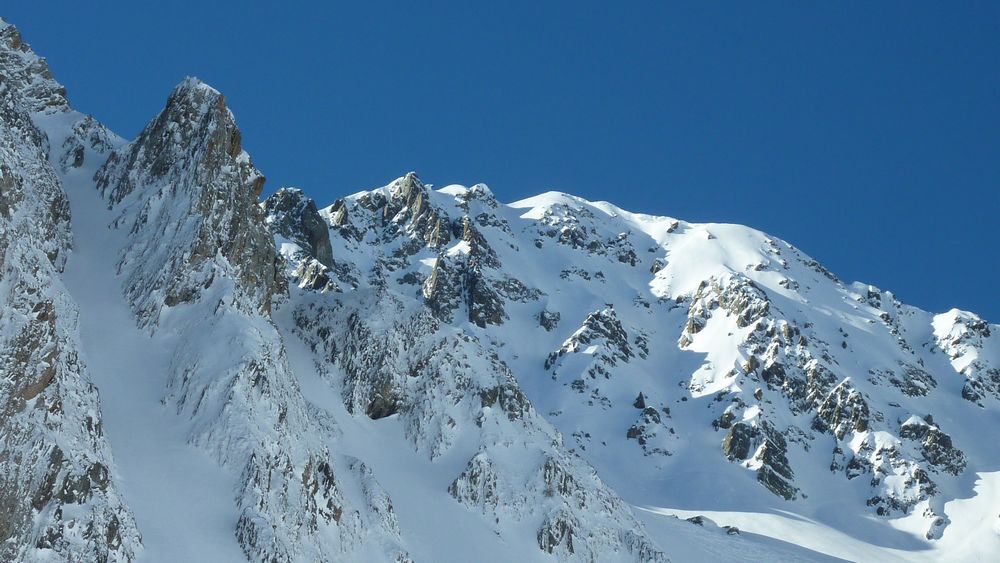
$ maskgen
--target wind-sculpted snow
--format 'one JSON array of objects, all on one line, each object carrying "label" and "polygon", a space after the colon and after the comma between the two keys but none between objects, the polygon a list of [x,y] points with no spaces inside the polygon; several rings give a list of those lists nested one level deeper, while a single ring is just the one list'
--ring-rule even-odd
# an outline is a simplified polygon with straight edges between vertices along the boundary
[{"label": "wind-sculpted snow", "polygon": [[114,473],[114,463],[103,432],[98,395],[80,355],[77,307],[62,283],[61,274],[71,249],[69,208],[60,180],[49,161],[58,162],[60,152],[49,153],[50,140],[31,118],[84,122],[84,117],[66,110],[63,88],[52,81],[44,62],[32,53],[13,26],[0,22],[0,441],[0,559],[7,561],[63,560],[130,561],[142,548],[133,518],[120,495]]}]

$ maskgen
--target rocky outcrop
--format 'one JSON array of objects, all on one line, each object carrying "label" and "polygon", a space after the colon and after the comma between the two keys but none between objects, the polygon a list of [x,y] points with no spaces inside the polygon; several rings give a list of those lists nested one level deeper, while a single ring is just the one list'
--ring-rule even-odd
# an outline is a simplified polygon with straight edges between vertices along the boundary
[{"label": "rocky outcrop", "polygon": [[666,445],[676,432],[666,422],[670,415],[670,409],[662,406],[658,409],[652,406],[641,391],[632,405],[641,412],[626,433],[626,438],[637,442],[642,449],[645,455],[672,455]]},{"label": "rocky outcrop", "polygon": [[982,405],[986,395],[1000,401],[1000,368],[988,358],[1000,358],[1000,338],[996,334],[996,329],[973,313],[953,309],[946,313],[935,316],[933,321],[934,333],[934,345],[940,348],[948,357],[952,367],[966,379],[961,395],[967,400]]},{"label": "rocky outcrop", "polygon": [[817,430],[832,432],[840,441],[849,433],[858,432],[866,432],[869,428],[870,413],[867,403],[859,392],[851,387],[849,381],[844,381],[833,390],[829,394],[819,407],[812,426]]},{"label": "rocky outcrop", "polygon": [[787,500],[795,499],[799,491],[794,485],[794,475],[787,458],[788,445],[783,435],[767,424],[756,425],[739,422],[731,425],[722,442],[723,452],[730,461],[736,461],[744,463],[746,467],[756,470],[757,480],[773,493]]},{"label": "rocky outcrop", "polygon": [[531,405],[508,367],[482,338],[442,324],[436,317],[418,309],[405,317],[398,314],[406,305],[390,284],[378,284],[374,297],[358,302],[345,295],[330,294],[325,305],[316,305],[315,296],[303,301],[294,314],[300,335],[332,368],[344,374],[343,399],[348,411],[373,418],[397,416],[414,448],[435,460],[453,451],[460,440],[481,445],[446,491],[457,502],[482,516],[502,534],[509,522],[529,522],[542,518],[537,532],[538,548],[564,559],[595,560],[604,552],[624,553],[630,561],[663,561],[663,554],[646,536],[626,506],[582,460],[571,455],[560,444],[560,438]]},{"label": "rocky outcrop", "polygon": [[[633,350],[629,335],[621,324],[613,308],[609,307],[589,314],[580,328],[567,339],[558,350],[551,353],[546,360],[544,366],[546,370],[558,371],[557,366],[561,363],[561,359],[569,354],[581,353],[595,357],[586,374],[589,378],[609,377],[611,368],[617,366],[619,362],[627,363],[637,355]],[[640,351],[640,355],[645,355]]]},{"label": "rocky outcrop", "polygon": [[956,475],[960,474],[965,468],[967,464],[964,453],[954,447],[951,437],[942,431],[934,422],[932,416],[929,415],[923,419],[912,417],[903,423],[900,427],[899,436],[904,439],[920,442],[920,450],[927,462],[938,469]]},{"label": "rocky outcrop", "polygon": [[348,266],[334,263],[328,228],[313,200],[304,196],[301,190],[293,188],[281,188],[273,195],[260,204],[265,216],[265,221],[276,241],[279,252],[285,260],[293,282],[301,288],[322,291],[341,291],[335,277],[344,280],[356,287],[356,280]]},{"label": "rocky outcrop", "polygon": [[261,204],[264,213],[272,234],[283,237],[299,246],[306,256],[314,258],[321,264],[329,268],[333,268],[333,258],[328,227],[320,215],[314,200],[305,196],[301,190],[294,188],[281,188]]},{"label": "rocky outcrop", "polygon": [[[566,339],[558,349],[549,353],[542,366],[554,381],[568,381],[580,402],[589,406],[597,406],[606,410],[613,407],[611,401],[601,389],[614,373],[637,358],[645,359],[649,353],[647,337],[642,333],[629,334],[619,319],[613,307],[609,306],[589,314],[578,329]],[[640,444],[646,452],[664,453],[668,451],[665,441],[658,440],[656,444],[648,443],[646,438],[651,438],[659,432],[656,428],[660,424],[653,421],[658,415],[653,408],[651,413],[644,415],[629,428],[626,435],[629,439],[642,437]]]},{"label": "rocky outcrop", "polygon": [[681,347],[687,347],[693,339],[693,335],[698,333],[706,324],[717,308],[734,317],[737,328],[746,328],[765,318],[769,310],[770,303],[768,297],[752,280],[741,274],[736,274],[727,279],[712,278],[702,281],[692,297],[688,312],[688,320],[679,342]]}]

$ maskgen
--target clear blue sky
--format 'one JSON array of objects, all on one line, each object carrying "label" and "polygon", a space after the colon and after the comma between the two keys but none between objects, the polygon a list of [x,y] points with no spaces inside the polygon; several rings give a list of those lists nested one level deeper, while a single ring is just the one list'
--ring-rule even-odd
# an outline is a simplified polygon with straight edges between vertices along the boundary
[{"label": "clear blue sky", "polygon": [[0,10],[49,61],[77,108],[93,114],[122,135],[132,138],[161,107],[170,89],[185,75],[196,75],[224,92],[244,132],[244,143],[274,190],[280,185],[300,185],[323,205],[344,194],[381,185],[411,169],[433,184],[487,182],[505,202],[553,189],[611,201],[627,209],[694,220],[749,224],[795,243],[846,280],[862,280],[894,291],[905,301],[938,312],[957,305],[1000,323],[1000,4],[994,2],[784,3],[550,2],[351,2],[201,2],[8,2]]}]

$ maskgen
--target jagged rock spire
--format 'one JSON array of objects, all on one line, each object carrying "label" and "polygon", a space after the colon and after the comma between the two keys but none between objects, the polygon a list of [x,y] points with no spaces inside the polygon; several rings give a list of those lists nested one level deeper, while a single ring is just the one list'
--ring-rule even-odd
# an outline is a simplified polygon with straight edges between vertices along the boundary
[{"label": "jagged rock spire", "polygon": [[129,272],[126,284],[134,308],[140,312],[140,321],[145,324],[156,319],[159,308],[193,300],[212,282],[214,268],[231,269],[237,282],[238,300],[245,308],[269,311],[271,296],[284,288],[277,275],[275,249],[257,202],[265,179],[242,148],[240,132],[222,94],[195,78],[187,77],[174,89],[161,113],[146,126],[137,139],[112,154],[96,176],[97,185],[111,206],[123,209],[118,225],[127,223],[134,233],[147,232],[148,236],[139,236],[123,258],[123,271]]},{"label": "jagged rock spire", "polygon": [[34,53],[29,44],[24,41],[16,27],[0,19],[0,79],[16,91],[20,103],[24,104],[25,112],[56,112],[69,110],[70,106],[67,100],[65,88],[54,79],[45,59]]},{"label": "jagged rock spire", "polygon": [[238,179],[247,185],[232,188],[242,188],[254,198],[259,196],[265,178],[253,167],[249,157],[242,149],[240,132],[222,94],[197,78],[187,77],[173,89],[163,110],[146,126],[137,139],[110,157],[108,163],[98,176],[98,186],[113,205],[120,202],[134,190],[137,184],[151,184],[155,182],[197,181],[211,183],[222,171],[224,164],[236,165]]}]

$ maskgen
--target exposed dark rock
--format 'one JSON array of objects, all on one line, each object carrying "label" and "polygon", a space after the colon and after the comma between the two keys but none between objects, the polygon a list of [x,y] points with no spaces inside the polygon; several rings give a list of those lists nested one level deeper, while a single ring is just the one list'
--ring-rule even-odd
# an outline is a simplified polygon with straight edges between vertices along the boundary
[{"label": "exposed dark rock", "polygon": [[929,463],[943,470],[956,475],[960,474],[966,467],[967,461],[962,451],[954,447],[951,437],[943,432],[933,423],[933,419],[927,420],[921,420],[914,417],[904,423],[900,427],[899,434],[901,438],[920,441],[922,454]]},{"label": "exposed dark rock", "polygon": [[[268,313],[273,295],[285,292],[284,278],[280,276],[272,237],[263,222],[263,211],[256,205],[265,179],[242,150],[240,133],[221,93],[190,77],[172,91],[165,109],[142,131],[136,140],[113,153],[96,175],[97,185],[113,207],[129,200],[131,224],[123,225],[133,232],[157,231],[160,237],[139,237],[123,259],[123,270],[130,272],[126,279],[126,292],[143,325],[156,322],[164,303],[168,306],[194,301],[213,280],[211,264],[221,258],[234,269],[238,288],[243,294],[239,302]],[[162,202],[167,195],[176,207],[164,209]],[[160,241],[170,238],[174,245],[164,248]]]},{"label": "exposed dark rock", "polygon": [[598,360],[588,371],[592,378],[601,375],[608,377],[608,369],[615,366],[620,362],[629,362],[635,355],[629,342],[629,336],[617,316],[613,308],[609,307],[589,314],[580,328],[563,343],[559,350],[550,354],[545,362],[545,369],[549,370],[556,366],[559,359],[570,353],[578,352],[591,345],[600,344],[600,353],[595,355]]},{"label": "exposed dark rock", "polygon": [[638,409],[646,409],[646,404],[644,395],[640,392],[633,403],[633,406]]},{"label": "exposed dark rock", "polygon": [[653,260],[650,269],[650,273],[654,275],[660,271],[666,266],[665,262],[660,259],[661,258],[657,258]]},{"label": "exposed dark rock", "polygon": [[819,407],[813,422],[813,428],[820,431],[830,431],[839,439],[844,439],[848,432],[860,432],[868,429],[870,413],[868,405],[861,393],[851,387],[848,381],[844,381],[833,390],[829,394]]},{"label": "exposed dark rock", "polygon": [[731,460],[742,460],[749,457],[754,440],[758,437],[759,433],[755,428],[743,423],[737,423],[732,425],[725,437],[722,445],[724,454]]},{"label": "exposed dark rock", "polygon": [[539,325],[546,330],[550,332],[556,328],[561,318],[561,313],[544,310],[538,314]]},{"label": "exposed dark rock", "polygon": [[470,460],[465,469],[448,487],[448,493],[454,498],[463,504],[491,508],[495,508],[500,501],[497,491],[498,476],[487,454],[480,452]]},{"label": "exposed dark rock", "polygon": [[574,540],[574,530],[579,526],[579,522],[570,514],[564,511],[560,511],[545,520],[537,533],[538,544],[541,549],[551,554],[560,551],[570,554],[575,553]]},{"label": "exposed dark rock", "polygon": [[293,188],[281,188],[273,195],[265,200],[261,205],[268,218],[268,222],[271,232],[297,243],[306,251],[307,255],[315,259],[328,268],[332,268],[333,264],[332,250],[327,225],[323,220],[314,201],[303,194],[301,190]]},{"label": "exposed dark rock", "polygon": [[480,391],[480,398],[483,407],[489,407],[498,406],[503,412],[507,413],[509,419],[514,420],[522,418],[531,411],[531,406],[529,401],[520,388],[514,385],[500,385]]}]

